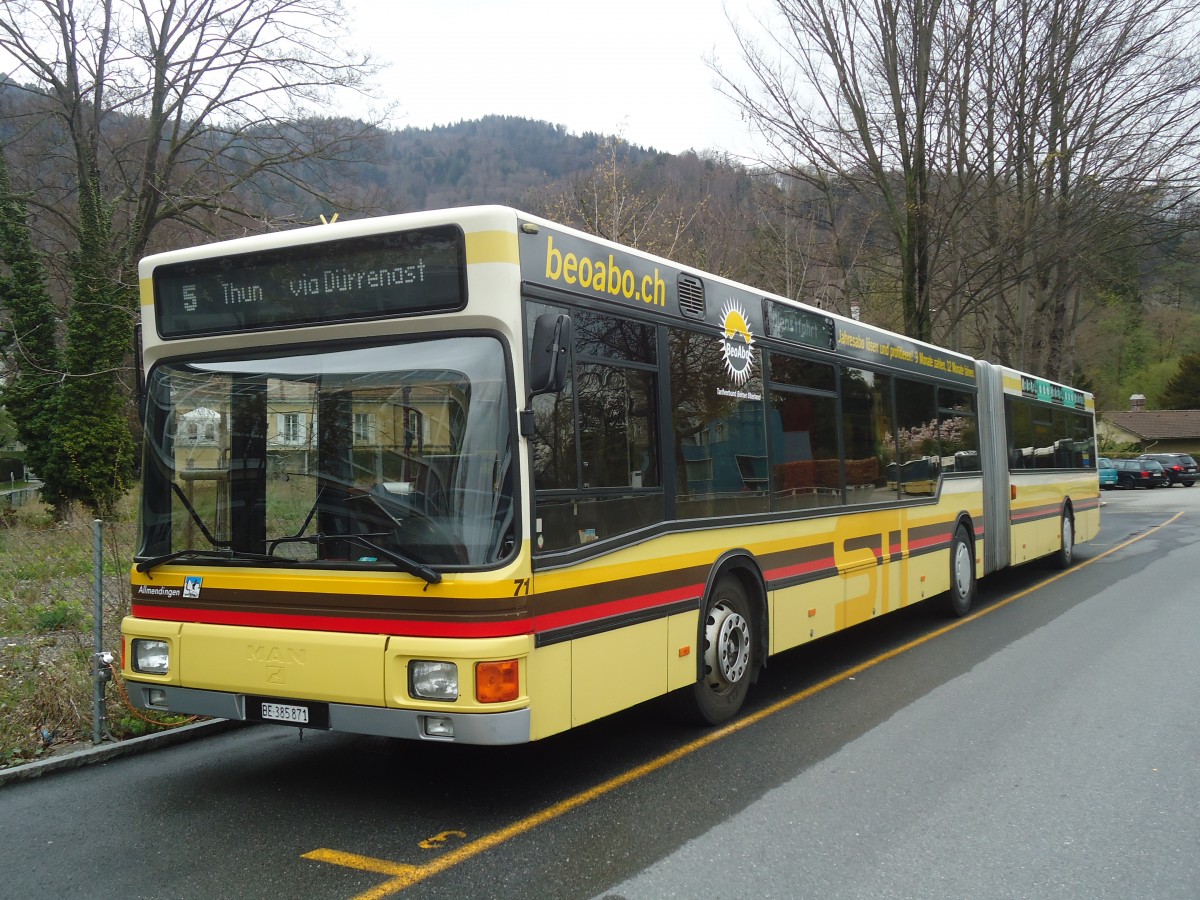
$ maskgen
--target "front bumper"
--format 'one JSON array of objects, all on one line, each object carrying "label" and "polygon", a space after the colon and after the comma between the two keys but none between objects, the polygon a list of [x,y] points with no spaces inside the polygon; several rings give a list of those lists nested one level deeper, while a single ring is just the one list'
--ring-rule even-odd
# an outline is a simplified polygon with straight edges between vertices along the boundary
[{"label": "front bumper", "polygon": [[[528,743],[530,739],[530,712],[528,708],[490,713],[433,712],[376,707],[330,702],[328,706],[328,730],[406,739],[481,745],[503,745]],[[238,721],[256,721],[247,715],[247,695],[166,685],[129,682],[127,686],[131,703],[143,710],[220,718]],[[445,734],[445,722],[452,725],[452,737]],[[431,723],[435,719],[440,726],[431,733]]]}]

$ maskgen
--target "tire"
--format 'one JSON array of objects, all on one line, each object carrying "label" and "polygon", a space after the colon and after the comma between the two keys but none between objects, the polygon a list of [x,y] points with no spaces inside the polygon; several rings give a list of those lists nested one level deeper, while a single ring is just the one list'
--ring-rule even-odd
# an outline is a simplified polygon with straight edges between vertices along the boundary
[{"label": "tire", "polygon": [[701,624],[700,647],[703,654],[704,672],[693,686],[683,691],[684,708],[689,717],[704,724],[717,725],[732,719],[741,709],[753,677],[756,660],[756,620],[753,609],[742,583],[736,578],[727,576],[718,580],[705,604]]},{"label": "tire", "polygon": [[1131,477],[1121,477],[1118,482],[1118,486],[1122,489],[1129,489],[1134,487],[1133,480]]},{"label": "tire", "polygon": [[1065,570],[1073,564],[1074,558],[1074,531],[1073,516],[1069,510],[1064,510],[1060,522],[1060,547],[1054,555],[1054,562],[1057,569]]},{"label": "tire", "polygon": [[1196,482],[1192,481],[1183,481],[1182,484],[1186,487],[1191,487]]},{"label": "tire", "polygon": [[975,573],[974,547],[966,527],[960,523],[956,528],[951,544],[950,561],[950,589],[941,597],[941,606],[946,615],[957,618],[966,617],[975,600],[977,588]]}]

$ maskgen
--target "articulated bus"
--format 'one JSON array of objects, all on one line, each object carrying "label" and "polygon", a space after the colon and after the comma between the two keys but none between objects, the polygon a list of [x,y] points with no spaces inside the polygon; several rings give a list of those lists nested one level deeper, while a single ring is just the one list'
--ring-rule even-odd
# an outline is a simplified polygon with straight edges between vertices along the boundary
[{"label": "articulated bus", "polygon": [[1092,395],[907,338],[501,207],[479,207],[342,222],[163,253],[141,263],[143,486],[130,615],[123,621],[122,670],[131,698],[143,709],[431,741],[503,745],[534,741],[669,693],[699,720],[715,724],[733,717],[771,656],[928,598],[965,616],[981,576],[1041,556],[1069,566],[1076,543],[1093,538],[1100,524]]}]

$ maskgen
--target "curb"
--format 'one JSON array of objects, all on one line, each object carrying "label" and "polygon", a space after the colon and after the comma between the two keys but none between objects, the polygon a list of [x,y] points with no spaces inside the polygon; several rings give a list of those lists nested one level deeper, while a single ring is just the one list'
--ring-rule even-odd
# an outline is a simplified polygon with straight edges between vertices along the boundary
[{"label": "curb", "polygon": [[0,769],[0,788],[13,782],[35,779],[52,773],[104,762],[121,757],[166,747],[192,740],[217,734],[242,726],[243,722],[221,719],[195,723],[170,730],[112,743],[105,743],[73,752],[11,767]]}]

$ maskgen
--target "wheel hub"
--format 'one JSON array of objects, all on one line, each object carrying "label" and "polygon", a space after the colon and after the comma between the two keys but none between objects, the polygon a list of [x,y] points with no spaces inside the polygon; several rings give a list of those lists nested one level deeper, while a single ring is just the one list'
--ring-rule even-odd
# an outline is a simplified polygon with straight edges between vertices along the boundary
[{"label": "wheel hub", "polygon": [[711,609],[705,633],[705,659],[708,683],[716,688],[728,687],[739,683],[746,674],[750,658],[750,629],[746,619],[723,602],[719,602]]},{"label": "wheel hub", "polygon": [[959,595],[965,597],[970,589],[973,566],[970,551],[966,544],[959,543],[956,547],[954,565],[956,588]]}]

